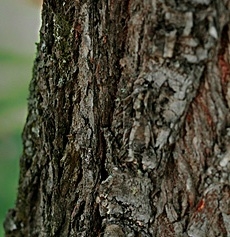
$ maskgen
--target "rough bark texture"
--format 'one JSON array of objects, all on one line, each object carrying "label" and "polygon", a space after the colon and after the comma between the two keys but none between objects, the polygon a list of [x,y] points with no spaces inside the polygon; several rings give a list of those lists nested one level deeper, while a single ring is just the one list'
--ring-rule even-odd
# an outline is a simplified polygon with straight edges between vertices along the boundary
[{"label": "rough bark texture", "polygon": [[45,0],[43,6],[41,36],[30,87],[29,112],[23,135],[24,150],[20,163],[21,170],[17,200],[15,208],[9,211],[5,224],[6,237],[36,236],[123,237],[139,237],[178,236],[201,237],[230,236],[230,118],[229,114],[230,102],[229,52],[230,24],[229,26],[230,4],[229,0],[116,0],[74,0],[65,1],[53,0]]}]

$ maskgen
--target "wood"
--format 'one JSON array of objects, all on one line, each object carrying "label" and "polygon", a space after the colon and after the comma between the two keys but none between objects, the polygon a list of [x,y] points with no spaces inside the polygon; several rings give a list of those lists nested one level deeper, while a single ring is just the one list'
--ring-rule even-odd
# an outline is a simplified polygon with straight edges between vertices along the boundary
[{"label": "wood", "polygon": [[28,103],[28,116],[23,135],[24,150],[20,162],[21,169],[17,201],[14,209],[10,210],[5,222],[6,237],[33,236],[126,237],[153,237],[168,236],[198,237],[230,236],[230,119],[229,115],[230,97],[229,57],[230,47],[229,43],[230,31],[229,19],[230,13],[230,2],[226,0],[213,1],[207,0],[178,1],[168,0],[69,1],[45,0],[43,6],[42,17],[43,21],[40,33],[40,40],[35,61]]}]

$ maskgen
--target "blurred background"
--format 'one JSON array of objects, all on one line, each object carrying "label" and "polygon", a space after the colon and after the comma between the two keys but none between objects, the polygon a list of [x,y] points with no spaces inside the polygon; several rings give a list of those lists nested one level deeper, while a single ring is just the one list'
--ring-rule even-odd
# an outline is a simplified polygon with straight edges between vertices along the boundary
[{"label": "blurred background", "polygon": [[26,120],[27,108],[28,87],[32,76],[33,61],[35,57],[35,42],[38,42],[39,36],[41,0],[0,0],[0,236],[4,236],[3,226],[3,222],[8,209],[13,207],[16,199],[19,170],[19,161],[22,150],[21,134]]}]

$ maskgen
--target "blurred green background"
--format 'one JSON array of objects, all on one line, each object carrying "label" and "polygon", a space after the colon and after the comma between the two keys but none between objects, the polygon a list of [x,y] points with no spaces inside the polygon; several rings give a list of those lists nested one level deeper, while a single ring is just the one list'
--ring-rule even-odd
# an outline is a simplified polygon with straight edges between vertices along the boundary
[{"label": "blurred green background", "polygon": [[32,67],[35,54],[35,42],[38,42],[38,36],[40,21],[40,0],[0,0],[0,11],[0,236],[4,236],[3,226],[3,222],[8,209],[13,207],[16,198],[19,169],[19,159],[22,152],[22,146],[21,135],[26,118],[28,90],[29,82],[32,76]]}]

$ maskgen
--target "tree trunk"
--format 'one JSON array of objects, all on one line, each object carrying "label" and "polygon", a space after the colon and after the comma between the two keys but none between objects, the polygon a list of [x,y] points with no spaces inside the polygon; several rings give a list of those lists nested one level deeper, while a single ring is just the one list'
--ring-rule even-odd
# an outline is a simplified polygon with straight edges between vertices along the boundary
[{"label": "tree trunk", "polygon": [[178,236],[201,237],[230,236],[230,92],[229,42],[230,34],[230,2],[226,0],[184,0],[180,1],[168,0],[107,0],[71,0],[67,1],[47,0],[43,3],[42,21],[37,56],[35,61],[28,103],[28,116],[23,135],[24,150],[20,162],[20,176],[18,194],[15,208],[9,211],[4,225],[6,237],[33,236],[126,237],[139,237]]}]

